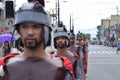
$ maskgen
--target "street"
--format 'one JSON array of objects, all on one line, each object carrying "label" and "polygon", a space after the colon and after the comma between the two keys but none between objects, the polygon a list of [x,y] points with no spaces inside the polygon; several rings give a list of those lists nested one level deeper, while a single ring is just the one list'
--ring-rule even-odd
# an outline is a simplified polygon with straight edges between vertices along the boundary
[{"label": "street", "polygon": [[89,56],[88,61],[89,61],[88,68],[87,80],[120,80],[120,75],[119,77],[120,73],[120,69],[119,71],[120,67],[120,54],[116,54],[116,48],[108,47],[106,47],[102,45],[90,45],[89,47],[89,51],[88,58]]},{"label": "street", "polygon": [[[116,54],[116,48],[108,47],[101,45],[89,45],[88,62],[89,60],[88,65],[88,72],[86,77],[88,78],[85,80],[120,80],[120,75],[119,77],[120,73],[120,69],[119,71],[120,67],[120,54]],[[11,52],[15,52],[16,51],[15,49]]]}]

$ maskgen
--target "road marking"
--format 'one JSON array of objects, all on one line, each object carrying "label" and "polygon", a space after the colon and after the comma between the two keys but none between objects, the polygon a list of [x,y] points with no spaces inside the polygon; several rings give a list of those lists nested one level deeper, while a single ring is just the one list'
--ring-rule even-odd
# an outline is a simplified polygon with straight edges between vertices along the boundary
[{"label": "road marking", "polygon": [[116,54],[116,51],[89,51],[88,55],[89,54]]}]

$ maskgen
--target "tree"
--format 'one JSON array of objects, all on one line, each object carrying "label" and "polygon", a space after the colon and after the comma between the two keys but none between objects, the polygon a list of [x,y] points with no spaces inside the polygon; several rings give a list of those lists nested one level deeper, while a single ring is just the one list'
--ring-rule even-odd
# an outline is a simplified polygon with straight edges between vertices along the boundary
[{"label": "tree", "polygon": [[91,35],[88,33],[86,34],[82,33],[83,39],[84,40],[90,40],[91,39]]},{"label": "tree", "polygon": [[97,40],[100,40],[101,32],[101,25],[98,25],[97,28],[98,32],[97,30],[97,35],[95,36],[99,39]]}]

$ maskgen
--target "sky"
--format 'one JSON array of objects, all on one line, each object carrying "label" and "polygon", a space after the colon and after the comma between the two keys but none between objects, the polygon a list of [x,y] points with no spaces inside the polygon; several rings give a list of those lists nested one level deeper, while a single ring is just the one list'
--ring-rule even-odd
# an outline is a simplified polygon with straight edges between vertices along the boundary
[{"label": "sky", "polygon": [[[117,14],[117,10],[116,7],[118,7],[119,14],[120,12],[120,0],[59,0],[60,2],[60,20],[64,21],[63,22],[67,27],[67,29],[69,29],[70,15],[71,14],[73,18],[74,22],[75,32],[76,34],[79,30],[80,31],[84,33],[89,33],[94,37],[96,36],[97,28],[95,28],[99,25],[101,25],[101,19],[108,19],[112,16],[110,15],[115,15]],[[51,10],[49,9],[55,8],[56,4],[55,5],[56,1],[55,3],[56,0],[45,0],[45,6],[46,4],[45,9],[49,11]],[[22,3],[23,3],[27,1],[28,0],[16,0],[16,4],[18,8]],[[64,2],[65,1],[67,2]]]}]

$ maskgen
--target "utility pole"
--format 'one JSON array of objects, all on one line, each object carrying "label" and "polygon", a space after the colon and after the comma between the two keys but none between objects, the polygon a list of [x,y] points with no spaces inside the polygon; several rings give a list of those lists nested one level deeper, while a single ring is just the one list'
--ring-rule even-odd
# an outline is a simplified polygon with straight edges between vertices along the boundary
[{"label": "utility pole", "polygon": [[[60,1],[59,0],[55,1],[58,3],[56,3],[57,7],[56,5],[57,11],[57,15],[58,27],[62,27],[61,24],[62,23],[60,19]],[[64,2],[68,2],[66,1],[61,1]]]},{"label": "utility pole", "polygon": [[58,11],[58,26],[59,28],[60,20],[60,4],[59,0],[57,1],[58,5],[57,3]]},{"label": "utility pole", "polygon": [[117,12],[117,16],[119,11],[118,10],[118,5],[116,8]]},{"label": "utility pole", "polygon": [[74,20],[72,15],[72,28],[74,34]]},{"label": "utility pole", "polygon": [[116,33],[117,33],[117,40],[120,36],[120,32],[119,32],[120,28],[119,23],[119,14],[118,16],[119,11],[118,8],[119,10],[118,6],[116,7],[117,13],[116,17],[117,15],[117,29],[119,29]]},{"label": "utility pole", "polygon": [[[70,32],[73,32],[74,33],[74,20],[73,20],[73,16],[71,17],[71,14],[70,14],[70,23],[69,24],[70,24]],[[71,19],[72,18],[72,19]]]},{"label": "utility pole", "polygon": [[109,30],[108,28],[109,32],[108,34],[110,35],[111,33],[111,26],[110,25],[111,21],[112,20],[108,19],[109,23]]},{"label": "utility pole", "polygon": [[119,13],[118,9],[118,5],[116,8],[117,12],[117,22],[119,28],[119,18],[118,11]]},{"label": "utility pole", "polygon": [[70,16],[70,24],[69,22],[70,26],[70,32],[71,30],[71,13]]}]

